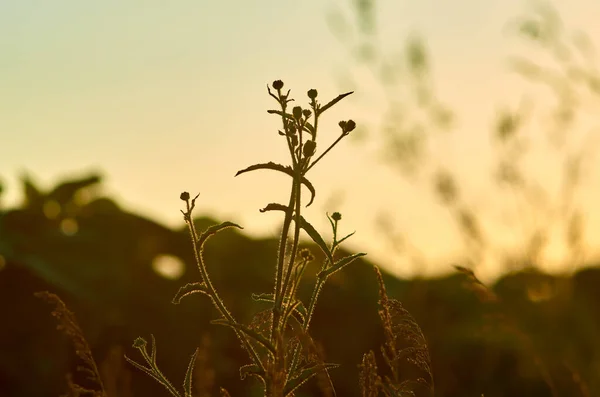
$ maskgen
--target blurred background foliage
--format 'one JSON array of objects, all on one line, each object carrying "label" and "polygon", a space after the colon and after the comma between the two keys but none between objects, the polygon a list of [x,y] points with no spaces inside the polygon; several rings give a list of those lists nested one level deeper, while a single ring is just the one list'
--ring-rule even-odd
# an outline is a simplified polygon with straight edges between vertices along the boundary
[{"label": "blurred background foliage", "polygon": [[[597,249],[586,244],[586,209],[581,206],[578,193],[596,163],[594,159],[600,79],[589,39],[566,29],[555,11],[545,4],[509,24],[509,30],[528,43],[531,53],[510,60],[514,70],[543,89],[550,105],[539,108],[530,98],[511,99],[516,102],[500,106],[489,135],[494,154],[489,176],[504,203],[520,213],[519,222],[508,227],[519,245],[506,247],[491,230],[498,219],[474,209],[460,172],[436,155],[457,128],[458,115],[435,92],[433,62],[423,37],[412,35],[398,53],[388,54],[379,46],[376,1],[356,0],[328,15],[332,30],[349,51],[354,66],[368,69],[380,84],[389,105],[379,127],[364,129],[362,139],[375,143],[386,162],[404,178],[424,185],[448,209],[464,242],[464,255],[455,273],[443,277],[402,280],[385,275],[389,296],[399,299],[418,321],[427,339],[432,361],[436,396],[600,396],[600,270],[592,258]],[[59,295],[76,315],[97,361],[109,396],[161,395],[153,381],[124,363],[123,354],[136,355],[131,345],[135,337],[153,333],[160,347],[158,362],[168,377],[176,380],[184,373],[188,357],[197,346],[201,348],[195,373],[195,391],[198,396],[217,395],[218,387],[225,386],[233,396],[260,395],[260,388],[251,381],[240,381],[238,368],[248,362],[233,333],[208,324],[216,314],[206,298],[195,296],[174,307],[170,302],[180,285],[197,280],[189,238],[185,229],[173,230],[121,208],[113,199],[102,195],[100,174],[76,176],[44,191],[30,176],[22,176],[23,203],[14,208],[0,207],[0,396],[54,396],[66,392],[66,374],[73,373],[78,383],[87,383],[75,370],[80,363],[68,339],[58,331],[47,304],[32,295],[46,289]],[[375,276],[367,261],[361,260],[333,278],[325,290],[315,315],[313,333],[328,361],[343,364],[331,374],[339,396],[359,396],[357,363],[370,348],[377,351],[383,336],[377,313],[377,288]],[[263,306],[249,299],[252,292],[271,292],[273,257],[278,245],[275,239],[256,239],[229,229],[210,241],[204,254],[214,280],[233,313],[246,323]],[[402,230],[394,229],[385,210],[374,220],[403,256],[418,265],[424,259]],[[539,268],[551,244],[562,244],[565,267],[563,274],[547,274]],[[487,287],[477,279],[477,266],[492,257],[502,262],[505,275]],[[552,186],[541,184],[529,166],[542,153],[557,167]],[[301,291],[305,299],[315,278],[316,263]],[[208,216],[195,220],[200,230],[218,222]],[[321,395],[317,383],[309,385],[301,395]],[[312,248],[318,263],[320,250]]]},{"label": "blurred background foliage", "polygon": [[[385,7],[384,1],[352,0],[330,12],[328,19],[331,30],[348,51],[350,67],[341,72],[343,81],[361,92],[382,91],[387,107],[379,123],[363,129],[363,140],[375,145],[384,161],[403,178],[420,188],[425,187],[447,209],[464,244],[459,262],[473,269],[490,262],[500,265],[502,269],[515,270],[546,265],[549,259],[560,263],[560,268],[573,270],[598,257],[598,249],[587,244],[586,233],[589,208],[582,207],[582,186],[599,189],[597,181],[599,165],[597,153],[599,143],[597,111],[600,104],[600,76],[591,39],[585,33],[566,27],[556,9],[548,1],[529,2],[530,12],[507,23],[506,32],[524,45],[525,54],[509,57],[509,68],[537,89],[535,93],[507,99],[508,103],[499,105],[495,118],[490,121],[489,137],[491,158],[488,163],[470,165],[487,173],[491,185],[483,187],[502,199],[498,208],[484,210],[477,200],[478,194],[466,184],[473,173],[456,166],[457,154],[453,152],[452,140],[464,143],[465,136],[455,136],[461,118],[451,109],[451,102],[440,99],[436,92],[434,62],[421,35],[414,33],[398,48],[388,46],[389,38],[380,34],[377,21]],[[427,266],[421,253],[427,247],[418,247],[411,243],[409,236],[392,221],[395,208],[381,210],[377,219],[380,228],[402,256],[416,268]]]}]

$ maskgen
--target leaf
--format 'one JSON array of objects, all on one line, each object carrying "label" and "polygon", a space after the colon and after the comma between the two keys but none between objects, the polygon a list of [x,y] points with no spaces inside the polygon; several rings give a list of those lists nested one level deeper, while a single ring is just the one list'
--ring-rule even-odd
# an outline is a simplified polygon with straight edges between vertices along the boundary
[{"label": "leaf", "polygon": [[254,376],[260,378],[264,382],[265,372],[259,368],[256,364],[249,364],[247,365],[242,366],[239,368],[240,376],[241,380],[243,380],[248,376]]},{"label": "leaf", "polygon": [[339,260],[333,265],[322,271],[318,275],[319,278],[325,279],[327,278],[344,267],[348,265],[360,257],[365,256],[367,253],[358,253],[343,258]]},{"label": "leaf", "polygon": [[179,304],[182,298],[189,295],[196,293],[202,293],[206,295],[210,296],[209,292],[205,283],[201,282],[196,282],[192,283],[188,283],[181,287],[179,289],[172,301],[173,304]]},{"label": "leaf", "polygon": [[205,230],[202,234],[198,240],[198,244],[201,248],[208,238],[222,230],[226,228],[233,227],[241,229],[243,229],[243,227],[239,226],[239,225],[232,222],[226,222],[222,223],[218,225],[214,225]]},{"label": "leaf", "polygon": [[191,358],[185,375],[183,387],[184,387],[184,393],[185,397],[192,397],[192,380],[193,372],[196,360],[199,350],[200,349],[196,349]]},{"label": "leaf", "polygon": [[311,238],[321,249],[325,254],[331,263],[334,263],[333,257],[331,252],[327,246],[327,245],[321,236],[313,226],[301,216],[300,219],[300,227],[306,231],[306,232]]},{"label": "leaf", "polygon": [[151,368],[148,368],[142,365],[131,359],[125,355],[124,356],[125,360],[138,369],[145,373],[156,381],[160,383],[162,383],[160,378],[159,377],[155,375]]},{"label": "leaf", "polygon": [[317,113],[318,116],[328,109],[347,96],[353,93],[353,91],[342,94],[339,95],[324,106],[317,109],[316,113]]},{"label": "leaf", "polygon": [[211,321],[212,324],[228,326],[234,329],[243,333],[251,338],[263,346],[270,352],[274,355],[276,354],[275,348],[268,339],[264,337],[257,332],[241,324],[237,323],[233,323],[227,320],[223,319],[219,319]]},{"label": "leaf", "polygon": [[[290,166],[285,166],[272,162],[267,163],[261,163],[252,165],[244,169],[237,172],[235,176],[248,172],[261,169],[269,169],[285,173],[286,174],[293,178],[294,176],[294,172]],[[311,194],[311,198],[309,202],[306,206],[310,206],[312,203],[316,194],[315,188],[309,180],[302,176],[301,179],[301,183],[305,185],[309,190]]]},{"label": "leaf", "polygon": [[262,213],[269,211],[273,211],[280,210],[278,211],[288,212],[289,208],[284,205],[276,203],[271,203],[264,207],[265,208],[258,210]]},{"label": "leaf", "polygon": [[157,350],[156,344],[156,340],[153,334],[151,334],[152,343],[151,346],[151,365],[155,367],[157,366],[156,362]]},{"label": "leaf", "polygon": [[153,368],[148,368],[142,365],[131,359],[125,355],[125,360],[152,378],[157,382],[161,384],[175,397],[181,397],[176,389],[162,373],[157,367]]},{"label": "leaf", "polygon": [[341,244],[344,241],[356,233],[354,232],[352,232],[341,239],[337,241],[337,245]]},{"label": "leaf", "polygon": [[[295,120],[295,119],[292,114],[286,113],[281,112],[283,111],[277,110],[268,110],[266,111],[270,114],[276,114],[285,117],[286,119]],[[314,134],[314,127],[308,122],[307,121],[304,125],[305,129],[312,134]]]},{"label": "leaf", "polygon": [[[321,249],[327,257],[329,259],[330,263],[334,263],[332,254],[324,240],[314,227],[307,221],[306,221],[304,217],[300,216],[300,227],[306,231],[306,232],[311,238]],[[286,212],[290,209],[282,204],[274,203],[270,203],[264,208],[259,211],[263,212],[277,210]]]},{"label": "leaf", "polygon": [[320,372],[339,367],[339,364],[325,363],[319,363],[311,366],[307,368],[301,370],[300,374],[296,377],[289,379],[286,383],[284,391],[284,396],[292,396],[297,389],[311,378],[316,375]]}]

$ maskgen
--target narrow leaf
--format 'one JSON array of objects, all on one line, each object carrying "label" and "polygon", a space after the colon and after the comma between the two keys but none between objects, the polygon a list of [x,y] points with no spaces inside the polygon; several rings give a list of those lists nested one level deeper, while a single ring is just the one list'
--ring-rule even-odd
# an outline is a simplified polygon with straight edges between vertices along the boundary
[{"label": "narrow leaf", "polygon": [[232,222],[224,222],[218,225],[214,225],[205,230],[202,234],[198,240],[198,244],[201,248],[204,243],[205,243],[208,238],[222,230],[226,228],[233,227],[241,229],[243,229],[243,227],[239,226],[239,225]]},{"label": "narrow leaf", "polygon": [[223,319],[219,319],[211,321],[212,324],[228,326],[234,329],[243,333],[251,338],[267,349],[270,352],[274,355],[276,352],[275,348],[270,341],[261,335],[257,332],[241,324],[237,323],[233,323],[227,320]]},{"label": "narrow leaf", "polygon": [[185,375],[183,387],[184,387],[184,393],[185,397],[192,397],[192,382],[193,372],[196,360],[199,350],[200,349],[196,349],[191,358]]},{"label": "narrow leaf", "polygon": [[353,91],[347,93],[338,95],[338,96],[324,106],[317,109],[317,114],[319,115],[334,105],[347,96],[353,93]]},{"label": "narrow leaf", "polygon": [[341,244],[344,241],[356,233],[354,232],[353,232],[349,234],[338,241],[337,240],[337,245]]},{"label": "narrow leaf", "polygon": [[[248,172],[256,170],[264,169],[268,169],[277,171],[282,172],[288,175],[293,178],[294,176],[294,172],[290,166],[285,166],[272,162],[267,163],[261,163],[252,165],[244,169],[237,172],[235,176]],[[314,187],[310,181],[303,176],[301,178],[301,183],[307,187],[311,194],[311,198],[307,206],[307,207],[311,205],[314,199],[316,192]]]},{"label": "narrow leaf", "polygon": [[271,203],[264,207],[265,208],[258,210],[262,213],[269,211],[273,211],[277,210],[285,212],[287,212],[289,211],[289,207],[287,207],[281,204],[275,203]]},{"label": "narrow leaf", "polygon": [[131,359],[125,355],[124,356],[125,360],[143,372],[152,377],[156,380],[158,380],[158,379],[154,374],[151,368],[148,368],[142,365]]},{"label": "narrow leaf", "polygon": [[155,367],[157,366],[156,361],[157,351],[156,342],[155,338],[153,334],[151,334],[151,338],[152,342],[151,347],[151,364],[154,368]]},{"label": "narrow leaf", "polygon": [[319,278],[325,279],[341,269],[354,261],[360,257],[365,256],[367,253],[358,253],[343,258],[339,260],[333,265],[322,271],[318,275]]},{"label": "narrow leaf", "polygon": [[325,254],[331,263],[334,263],[333,257],[328,247],[324,240],[314,227],[307,221],[302,217],[300,217],[300,227],[304,229],[311,238],[321,249]]},{"label": "narrow leaf", "polygon": [[[299,313],[298,309],[301,304],[302,306],[302,302],[298,300],[295,300],[286,310],[283,317],[283,324],[287,324],[289,316],[295,311]],[[303,322],[305,317],[301,315]]]},{"label": "narrow leaf", "polygon": [[127,362],[128,362],[152,378],[157,382],[164,386],[174,397],[180,397],[180,395],[176,389],[160,371],[152,369],[153,368],[148,368],[138,363],[126,356],[124,356]]},{"label": "narrow leaf", "polygon": [[[330,263],[334,263],[333,257],[323,238],[321,236],[313,226],[301,216],[300,219],[300,227],[306,231],[306,232],[311,238],[321,249],[327,257],[329,259]],[[277,210],[287,212],[289,208],[281,204],[274,203],[270,203],[264,208],[259,211],[263,212]]]},{"label": "narrow leaf", "polygon": [[181,287],[179,289],[172,301],[173,304],[179,304],[182,298],[189,295],[196,293],[202,293],[210,296],[206,284],[199,282],[192,283],[188,283]]},{"label": "narrow leaf", "polygon": [[301,370],[300,374],[296,377],[289,379],[286,384],[284,391],[284,396],[292,396],[297,389],[311,378],[320,372],[339,367],[339,364],[325,363],[320,363],[311,366],[307,368]]}]

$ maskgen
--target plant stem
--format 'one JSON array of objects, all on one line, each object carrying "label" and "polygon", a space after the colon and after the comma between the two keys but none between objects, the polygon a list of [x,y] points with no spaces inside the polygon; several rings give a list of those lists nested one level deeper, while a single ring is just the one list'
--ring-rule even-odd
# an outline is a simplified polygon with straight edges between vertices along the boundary
[{"label": "plant stem", "polygon": [[[226,307],[212,283],[202,257],[201,247],[198,246],[198,235],[193,222],[191,212],[187,221],[190,235],[192,239],[192,243],[196,262],[201,275],[202,280],[206,286],[213,304],[224,318],[230,322],[235,324],[237,322]],[[251,355],[254,362],[264,371],[264,366],[253,346],[251,345],[246,336],[239,331],[235,330],[238,337]]]}]

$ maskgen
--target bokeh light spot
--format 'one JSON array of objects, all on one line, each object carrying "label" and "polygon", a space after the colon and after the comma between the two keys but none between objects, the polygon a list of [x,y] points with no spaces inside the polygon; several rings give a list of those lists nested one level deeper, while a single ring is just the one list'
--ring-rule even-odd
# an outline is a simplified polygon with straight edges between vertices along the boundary
[{"label": "bokeh light spot", "polygon": [[43,205],[43,211],[45,216],[49,219],[56,219],[59,215],[61,211],[61,207],[59,203],[57,201],[51,200],[47,200]]},{"label": "bokeh light spot", "polygon": [[185,271],[185,266],[182,260],[176,256],[168,255],[159,255],[154,258],[152,263],[152,267],[155,272],[161,276],[168,279],[173,280],[179,279],[183,275]]},{"label": "bokeh light spot", "polygon": [[79,228],[76,220],[72,218],[67,218],[63,220],[62,220],[60,224],[60,228],[63,234],[67,236],[72,236],[76,234],[77,233]]}]

